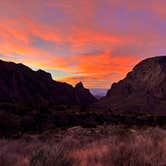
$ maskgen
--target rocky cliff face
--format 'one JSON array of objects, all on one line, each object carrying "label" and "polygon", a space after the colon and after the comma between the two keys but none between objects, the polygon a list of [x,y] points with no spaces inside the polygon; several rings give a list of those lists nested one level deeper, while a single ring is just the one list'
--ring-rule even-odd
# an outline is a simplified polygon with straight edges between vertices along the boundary
[{"label": "rocky cliff face", "polygon": [[107,93],[106,97],[103,98],[98,104],[98,106],[100,106],[111,109],[114,111],[126,112],[129,111],[129,112],[134,111],[147,112],[161,114],[166,114],[166,56],[161,56],[163,57],[157,57],[151,58],[144,60],[135,66],[132,71],[127,74],[126,78],[125,78],[117,83],[114,83],[111,88]]},{"label": "rocky cliff face", "polygon": [[[22,64],[17,64],[10,62],[8,62],[0,61],[0,102],[19,103],[29,103],[34,105],[43,104],[48,104],[52,103],[57,104],[90,104],[96,101],[93,96],[89,93],[87,93],[87,90],[82,87],[82,88],[78,87],[74,88],[70,85],[66,83],[64,83],[58,82],[53,80],[50,74],[42,70],[34,71]],[[83,101],[81,96],[86,96],[85,98],[83,97]]]}]

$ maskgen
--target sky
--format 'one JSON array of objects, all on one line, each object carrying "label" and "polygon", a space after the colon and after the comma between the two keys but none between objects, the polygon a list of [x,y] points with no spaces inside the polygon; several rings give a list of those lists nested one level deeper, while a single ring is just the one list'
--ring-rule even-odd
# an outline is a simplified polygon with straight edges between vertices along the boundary
[{"label": "sky", "polygon": [[13,61],[17,63],[23,63],[35,70],[42,69],[50,72],[55,80],[66,82],[74,85],[81,80],[87,88],[110,88],[112,83],[122,79],[133,67],[139,61],[149,57],[155,56],[166,55],[166,0],[0,0],[0,59],[8,61]]}]

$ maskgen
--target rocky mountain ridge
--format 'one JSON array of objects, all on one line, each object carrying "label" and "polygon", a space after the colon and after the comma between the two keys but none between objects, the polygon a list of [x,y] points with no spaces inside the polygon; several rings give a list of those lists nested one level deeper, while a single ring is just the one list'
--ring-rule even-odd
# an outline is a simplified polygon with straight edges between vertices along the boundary
[{"label": "rocky mountain ridge", "polygon": [[129,72],[125,78],[116,83],[113,83],[111,89],[109,90],[108,91],[106,96],[95,105],[98,107],[102,106],[101,107],[105,108],[110,109],[113,111],[126,112],[130,112],[134,111],[138,112],[146,112],[160,114],[166,114],[166,56],[162,56],[158,57],[154,57],[146,59],[142,61],[135,66],[131,72]]},{"label": "rocky mountain ridge", "polygon": [[[16,103],[38,105],[47,105],[52,103],[55,104],[72,104],[72,105],[76,104],[84,105],[88,105],[97,101],[95,97],[86,89],[85,89],[82,84],[82,87],[76,85],[76,87],[75,88],[70,85],[66,83],[58,82],[53,80],[50,74],[42,70],[34,71],[28,67],[22,64],[18,64],[11,62],[5,62],[1,60],[0,61],[0,102],[7,103]],[[82,96],[86,96],[84,97],[82,99]]]}]

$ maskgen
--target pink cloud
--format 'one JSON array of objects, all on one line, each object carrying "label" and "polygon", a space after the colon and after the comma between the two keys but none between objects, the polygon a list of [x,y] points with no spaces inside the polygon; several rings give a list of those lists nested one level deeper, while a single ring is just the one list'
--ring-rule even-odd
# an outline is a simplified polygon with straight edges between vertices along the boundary
[{"label": "pink cloud", "polygon": [[[15,0],[2,0],[0,3],[0,17],[1,21],[0,28],[0,53],[4,56],[4,60],[11,60],[24,63],[30,66],[46,69],[55,69],[62,70],[68,73],[69,77],[61,79],[74,83],[80,79],[86,82],[87,86],[92,87],[102,86],[103,87],[109,87],[110,82],[112,82],[122,78],[139,60],[151,56],[156,56],[165,53],[166,31],[165,33],[166,24],[165,24],[166,10],[165,12],[166,2],[161,0],[157,1],[153,0],[151,2],[143,0],[137,1],[129,0],[119,1],[107,0],[101,1],[97,0],[83,1],[73,0],[69,1],[63,0],[46,0],[27,1]],[[42,47],[41,41],[45,43],[53,43],[54,49],[48,49],[51,47]],[[32,39],[34,36],[40,39],[37,46],[33,43]],[[17,53],[21,58],[15,56]],[[75,76],[70,77],[71,74],[75,74]],[[57,49],[59,45],[61,48]]]}]

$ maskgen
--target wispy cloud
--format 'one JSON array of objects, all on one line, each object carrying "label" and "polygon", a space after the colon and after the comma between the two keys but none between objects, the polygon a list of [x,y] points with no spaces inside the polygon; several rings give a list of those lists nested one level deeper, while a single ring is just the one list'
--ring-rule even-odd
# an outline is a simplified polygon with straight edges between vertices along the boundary
[{"label": "wispy cloud", "polygon": [[67,81],[74,84],[78,81],[84,81],[88,87],[110,87],[111,83],[124,77],[127,72],[141,59],[151,56],[156,56],[162,54],[166,54],[165,50],[166,36],[166,24],[165,20],[166,16],[166,1],[162,0],[151,0],[151,2],[144,0],[137,1],[129,0],[102,0],[104,1],[96,0],[83,1],[73,0],[68,1],[64,0],[27,0],[0,0],[0,48],[1,58],[5,60],[11,60],[17,62],[21,62],[32,67],[42,68],[50,71],[53,75],[55,79]]}]

